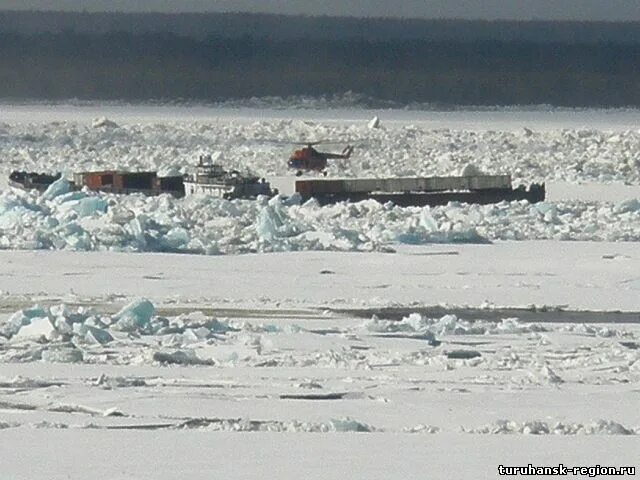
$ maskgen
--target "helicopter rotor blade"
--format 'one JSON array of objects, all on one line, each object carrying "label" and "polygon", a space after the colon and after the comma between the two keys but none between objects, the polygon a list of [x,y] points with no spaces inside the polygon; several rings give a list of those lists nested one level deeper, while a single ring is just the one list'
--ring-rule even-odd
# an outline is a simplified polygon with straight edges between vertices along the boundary
[{"label": "helicopter rotor blade", "polygon": [[318,145],[343,145],[359,147],[363,146],[365,144],[361,143],[348,141],[343,140],[335,141],[323,139],[319,140],[307,141],[302,140],[300,141],[293,141],[282,139],[261,139],[257,140],[254,140],[254,143],[259,144],[277,146],[294,146],[298,145],[311,147]]},{"label": "helicopter rotor blade", "polygon": [[303,145],[307,145],[311,146],[326,143],[332,143],[324,140],[308,141],[300,141],[281,139],[258,139],[253,141],[253,143],[259,144],[279,146]]}]

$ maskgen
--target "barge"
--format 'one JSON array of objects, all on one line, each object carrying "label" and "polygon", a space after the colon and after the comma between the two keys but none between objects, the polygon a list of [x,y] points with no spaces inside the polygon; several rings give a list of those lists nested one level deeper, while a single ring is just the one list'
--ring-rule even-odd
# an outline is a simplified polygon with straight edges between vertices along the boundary
[{"label": "barge", "polygon": [[42,192],[44,192],[50,185],[61,177],[60,173],[53,175],[41,173],[21,171],[14,171],[9,175],[8,182],[9,186],[26,190],[36,190]]},{"label": "barge", "polygon": [[345,201],[354,202],[370,199],[383,203],[391,202],[399,206],[432,206],[443,205],[454,201],[464,203],[487,204],[508,201],[526,200],[531,203],[544,201],[546,195],[545,184],[532,184],[528,187],[521,186],[513,188],[510,175],[474,175],[470,176],[453,176],[385,178],[308,179],[295,181],[295,192],[301,196],[303,201],[313,198],[323,205]]},{"label": "barge", "polygon": [[[544,183],[534,183],[528,186],[513,187],[511,175],[478,175],[389,178],[371,178],[297,179],[290,194],[297,193],[304,201],[314,198],[322,205],[344,202],[357,202],[365,200],[373,200],[383,203],[391,202],[399,206],[436,206],[454,202],[484,204],[525,200],[533,204],[545,200],[546,192]],[[260,196],[275,196],[279,192],[264,179],[250,174],[243,174],[236,170],[227,171],[221,165],[207,162],[208,157],[201,157],[195,174],[186,176],[158,177],[156,172],[126,172],[110,170],[106,171],[75,173],[71,185],[72,189],[79,190],[83,188],[116,194],[141,193],[148,195],[167,193],[177,197],[199,193],[206,194],[225,199],[254,199]],[[9,178],[9,184],[16,187],[43,191],[61,176],[24,172],[12,172]]]},{"label": "barge", "polygon": [[[69,182],[71,190],[80,190],[85,187],[91,190],[116,194],[141,193],[148,195],[158,195],[162,193],[168,193],[179,198],[185,195],[182,176],[158,177],[156,172],[129,172],[113,170],[97,171],[75,173]],[[59,173],[53,175],[33,172],[13,171],[9,176],[8,184],[13,187],[28,190],[35,190],[43,192],[54,182],[63,176]]]}]

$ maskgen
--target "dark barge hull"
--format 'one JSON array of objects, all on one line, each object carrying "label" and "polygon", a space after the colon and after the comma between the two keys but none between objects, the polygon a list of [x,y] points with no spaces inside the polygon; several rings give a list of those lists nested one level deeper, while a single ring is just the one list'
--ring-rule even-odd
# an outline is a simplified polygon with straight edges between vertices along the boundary
[{"label": "dark barge hull", "polygon": [[310,179],[295,181],[295,191],[305,200],[314,198],[322,205],[344,202],[358,202],[366,200],[373,200],[383,203],[391,202],[399,206],[432,206],[445,205],[450,202],[489,204],[525,200],[531,203],[544,201],[546,194],[545,184],[533,184],[526,188],[522,186],[513,189],[510,175],[477,175],[466,176],[383,178]]},{"label": "dark barge hull", "polygon": [[436,206],[445,205],[451,202],[456,202],[472,204],[495,204],[503,201],[507,202],[525,200],[531,203],[537,203],[545,200],[545,185],[533,185],[527,190],[523,189],[505,190],[488,190],[464,192],[436,192],[428,193],[424,192],[394,193],[343,193],[302,195],[303,202],[313,197],[322,205],[328,205],[343,202],[358,202],[366,200],[374,200],[383,204],[389,202],[402,207],[413,206]]}]

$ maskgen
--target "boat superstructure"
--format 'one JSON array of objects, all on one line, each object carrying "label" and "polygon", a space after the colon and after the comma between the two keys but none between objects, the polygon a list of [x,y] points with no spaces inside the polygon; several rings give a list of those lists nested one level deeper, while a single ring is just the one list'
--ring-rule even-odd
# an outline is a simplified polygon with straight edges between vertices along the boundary
[{"label": "boat superstructure", "polygon": [[191,175],[187,175],[184,180],[185,195],[189,195],[198,193],[202,193],[225,199],[248,198],[255,198],[260,195],[270,196],[274,195],[269,183],[262,178],[249,174],[243,174],[237,170],[226,170],[219,164],[213,162],[210,155],[201,155],[195,173]]}]

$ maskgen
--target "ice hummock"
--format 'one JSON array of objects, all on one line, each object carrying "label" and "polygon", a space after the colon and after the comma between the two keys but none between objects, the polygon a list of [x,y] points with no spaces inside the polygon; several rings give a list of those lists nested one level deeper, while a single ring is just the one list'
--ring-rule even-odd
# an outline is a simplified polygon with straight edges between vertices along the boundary
[{"label": "ice hummock", "polygon": [[65,194],[70,191],[70,185],[68,181],[62,176],[56,180],[50,185],[47,188],[43,193],[41,197],[44,200],[52,200],[57,197]]},{"label": "ice hummock", "polygon": [[380,120],[378,116],[374,116],[368,123],[367,125],[369,129],[375,129],[380,128]]},{"label": "ice hummock", "polygon": [[417,313],[413,313],[399,321],[379,319],[375,316],[363,323],[361,327],[367,331],[383,333],[395,332],[426,333],[439,336],[444,335],[458,335],[519,334],[546,331],[545,327],[534,323],[522,323],[514,318],[503,319],[499,322],[481,321],[482,320],[471,321],[460,319],[455,315],[449,314],[445,315],[440,318],[428,318]]},{"label": "ice hummock", "polygon": [[132,302],[124,307],[111,319],[114,323],[113,328],[123,331],[133,331],[146,330],[150,324],[151,319],[155,312],[155,307],[148,299],[140,299]]},{"label": "ice hummock", "polygon": [[94,119],[91,125],[94,128],[102,128],[100,127],[109,128],[114,128],[118,127],[117,123],[103,116],[98,118]]},{"label": "ice hummock", "polygon": [[298,197],[275,197],[269,200],[225,200],[202,195],[177,199],[167,195],[148,197],[140,195],[117,195],[85,191],[69,192],[67,182],[61,178],[43,194],[13,190],[0,193],[0,248],[184,252],[209,254],[309,250],[362,251],[385,251],[391,243],[409,243],[414,244],[460,242],[485,243],[487,239],[471,224],[474,219],[483,218],[480,213],[469,216],[459,204],[446,209],[401,208],[369,201],[352,204],[344,203],[320,208],[315,201],[300,204]]},{"label": "ice hummock", "polygon": [[587,424],[566,422],[549,422],[537,420],[521,422],[503,419],[490,424],[475,428],[463,428],[462,430],[467,433],[482,434],[514,434],[537,435],[634,435],[638,433],[632,428],[626,427],[615,421],[600,419]]},{"label": "ice hummock", "polygon": [[[291,324],[284,328],[271,324],[256,324],[244,321],[232,323],[227,320],[214,318],[197,311],[182,314],[168,318],[157,315],[155,306],[149,299],[142,298],[131,301],[114,314],[101,314],[90,308],[80,307],[73,309],[63,303],[47,307],[35,306],[17,311],[7,319],[0,323],[0,339],[9,346],[7,350],[17,349],[19,354],[11,353],[0,355],[5,360],[24,362],[40,360],[59,363],[82,362],[87,352],[97,353],[103,347],[116,351],[120,350],[127,362],[131,361],[126,348],[133,340],[139,361],[157,362],[163,364],[198,365],[212,365],[219,361],[234,362],[238,357],[238,352],[244,351],[247,357],[258,355],[271,344],[262,335],[287,335],[300,333],[301,329]],[[208,352],[207,357],[201,358],[193,346],[203,348],[232,338],[232,345],[217,345],[214,352]]]}]

